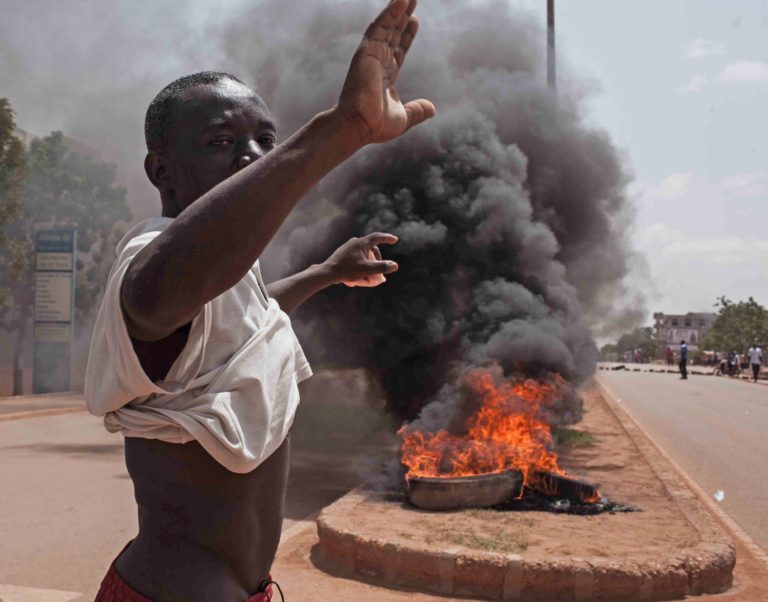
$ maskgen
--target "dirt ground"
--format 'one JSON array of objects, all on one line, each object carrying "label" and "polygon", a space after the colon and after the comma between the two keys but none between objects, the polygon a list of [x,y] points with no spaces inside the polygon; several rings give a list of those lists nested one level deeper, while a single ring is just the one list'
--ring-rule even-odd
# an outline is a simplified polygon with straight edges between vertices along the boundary
[{"label": "dirt ground", "polygon": [[[390,541],[393,537],[405,544],[423,543],[428,546],[444,547],[448,544],[471,549],[519,553],[526,558],[573,557],[622,558],[653,558],[697,544],[699,537],[603,399],[595,384],[585,388],[585,417],[568,437],[571,444],[561,447],[561,466],[571,474],[598,483],[602,494],[616,502],[640,507],[640,513],[591,516],[571,516],[537,512],[523,513],[499,513],[475,510],[462,512],[461,529],[457,529],[455,516],[411,511],[412,519],[404,524],[362,509],[359,516],[349,516],[351,522],[379,527]],[[446,598],[430,594],[395,590],[329,575],[318,568],[315,561],[318,539],[312,521],[299,525],[282,544],[273,568],[291,599],[299,602],[340,596],[345,599],[396,601],[404,600],[434,601]],[[380,412],[357,409],[347,413],[347,419],[358,423],[351,432],[331,417],[340,415],[336,409],[325,408],[320,393],[298,426],[301,453],[309,460],[313,449],[324,452],[330,462],[335,456],[356,465],[361,476],[376,463],[368,459],[372,450],[390,448],[397,442],[392,437],[393,425],[382,418]],[[736,546],[738,556],[733,588],[724,594],[705,596],[696,599],[750,602],[764,601],[768,595],[768,576],[765,565],[737,541]],[[348,445],[330,445],[322,422],[327,422],[348,439]],[[308,480],[296,478],[294,497],[311,482],[322,484],[324,474]],[[356,440],[359,454],[352,451],[352,439]]]},{"label": "dirt ground", "polygon": [[381,496],[361,497],[358,505],[345,507],[346,523],[364,524],[366,537],[381,537],[394,544],[444,547],[451,544],[460,548],[510,553],[523,553],[526,560],[547,560],[553,557],[603,558],[608,559],[624,558],[645,559],[671,555],[674,551],[690,548],[699,543],[699,535],[671,498],[637,448],[605,405],[597,391],[589,390],[584,394],[586,413],[577,430],[592,436],[592,441],[565,447],[561,455],[561,465],[568,473],[598,484],[603,495],[616,502],[637,507],[641,512],[583,516],[542,512],[512,512],[488,510],[466,510],[454,512],[429,512],[383,500]]}]

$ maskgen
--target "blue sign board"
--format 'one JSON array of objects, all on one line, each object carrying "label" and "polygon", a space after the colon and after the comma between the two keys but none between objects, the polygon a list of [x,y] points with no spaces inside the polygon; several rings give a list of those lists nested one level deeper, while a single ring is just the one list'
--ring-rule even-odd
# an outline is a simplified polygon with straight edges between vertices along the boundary
[{"label": "blue sign board", "polygon": [[37,231],[35,249],[35,305],[33,371],[33,392],[39,393],[69,391],[70,387],[70,369],[71,347],[74,327],[76,256],[76,231],[71,229],[54,229]]},{"label": "blue sign board", "polygon": [[67,229],[56,229],[54,230],[43,230],[37,232],[36,245],[36,253],[47,252],[75,253],[76,230]]}]

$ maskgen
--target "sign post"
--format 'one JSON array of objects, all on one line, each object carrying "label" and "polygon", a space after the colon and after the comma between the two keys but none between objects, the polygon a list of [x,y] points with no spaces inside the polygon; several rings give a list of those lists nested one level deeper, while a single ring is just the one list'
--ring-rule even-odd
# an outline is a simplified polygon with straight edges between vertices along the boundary
[{"label": "sign post", "polygon": [[33,368],[33,393],[61,392],[70,390],[71,347],[74,329],[76,257],[76,231],[71,229],[39,230],[36,237],[35,270],[35,300]]}]

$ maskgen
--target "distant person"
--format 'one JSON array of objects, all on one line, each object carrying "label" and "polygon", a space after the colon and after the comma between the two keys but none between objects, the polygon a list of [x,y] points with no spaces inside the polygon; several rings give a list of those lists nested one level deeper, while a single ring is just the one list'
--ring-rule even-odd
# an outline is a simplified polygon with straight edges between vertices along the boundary
[{"label": "distant person", "polygon": [[721,375],[728,375],[729,373],[730,365],[729,367],[729,362],[727,354],[724,354],[720,359],[720,369]]},{"label": "distant person", "polygon": [[666,350],[666,359],[667,365],[673,365],[674,361],[674,354],[671,348],[672,347],[667,347]]},{"label": "distant person", "polygon": [[741,369],[741,363],[738,354],[733,350],[729,355],[729,374],[733,376],[739,376]]},{"label": "distant person", "polygon": [[681,379],[687,379],[687,371],[688,349],[685,340],[682,340],[680,344],[680,359],[679,366],[681,375]]},{"label": "distant person", "polygon": [[748,352],[749,361],[752,372],[754,382],[757,382],[758,377],[763,360],[762,350],[755,341],[749,349]]}]

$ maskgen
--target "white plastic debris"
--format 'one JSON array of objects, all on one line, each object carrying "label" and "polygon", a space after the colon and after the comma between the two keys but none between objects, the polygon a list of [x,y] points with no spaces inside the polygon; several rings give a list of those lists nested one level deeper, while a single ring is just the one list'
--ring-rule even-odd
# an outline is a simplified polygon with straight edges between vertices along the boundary
[{"label": "white plastic debris", "polygon": [[722,502],[725,498],[725,492],[722,490],[717,490],[714,494],[714,499],[718,502]]}]

